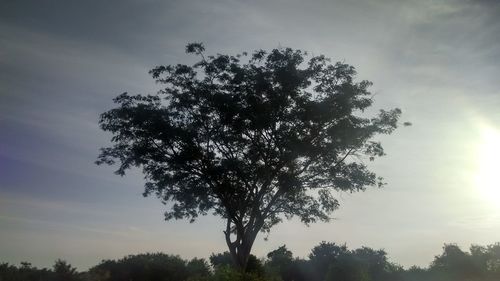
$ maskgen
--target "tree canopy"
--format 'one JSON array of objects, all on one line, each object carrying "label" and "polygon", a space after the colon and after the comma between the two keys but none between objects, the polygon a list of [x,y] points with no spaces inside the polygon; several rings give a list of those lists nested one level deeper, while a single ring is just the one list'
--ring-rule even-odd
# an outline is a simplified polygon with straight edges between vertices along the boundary
[{"label": "tree canopy", "polygon": [[150,95],[131,95],[124,93],[113,99],[118,106],[102,114],[99,122],[102,129],[112,133],[112,146],[101,150],[97,164],[118,164],[117,174],[122,175],[131,167],[141,167],[146,180],[144,195],[155,195],[170,207],[165,213],[166,219],[195,219],[210,212],[226,219],[225,239],[235,263],[241,268],[245,267],[258,231],[268,231],[284,218],[299,217],[305,224],[329,220],[331,213],[340,206],[335,197],[335,191],[355,192],[364,190],[367,186],[383,186],[382,179],[368,168],[365,162],[385,154],[381,144],[373,138],[378,134],[390,134],[397,126],[401,110],[380,110],[376,116],[366,117],[364,113],[372,104],[372,95],[368,89],[372,82],[366,80],[355,82],[355,67],[339,62],[333,64],[324,56],[309,56],[306,52],[285,48],[234,55],[219,54],[206,57],[202,43],[187,44],[186,52],[197,56],[200,60],[192,65],[181,64],[156,67],[149,72],[163,88],[158,93]]}]

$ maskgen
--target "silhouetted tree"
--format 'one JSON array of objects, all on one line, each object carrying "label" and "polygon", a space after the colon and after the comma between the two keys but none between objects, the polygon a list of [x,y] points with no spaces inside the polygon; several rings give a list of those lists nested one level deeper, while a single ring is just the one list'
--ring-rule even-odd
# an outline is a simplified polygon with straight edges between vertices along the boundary
[{"label": "silhouetted tree", "polygon": [[119,106],[102,114],[99,122],[102,129],[112,133],[113,146],[101,150],[97,164],[119,164],[116,174],[124,175],[126,170],[134,166],[141,167],[147,181],[144,196],[154,194],[165,203],[173,202],[172,208],[166,212],[166,220],[187,218],[192,221],[210,211],[226,220],[225,239],[234,262],[241,270],[246,267],[254,241],[259,231],[268,231],[285,217],[298,216],[305,224],[329,220],[329,214],[340,206],[334,196],[333,191],[362,191],[368,186],[382,186],[382,180],[369,170],[361,158],[373,159],[384,154],[381,144],[372,138],[378,134],[390,134],[396,127],[401,111],[397,109],[383,111],[373,118],[362,117],[362,113],[372,105],[372,96],[368,89],[371,83],[367,81],[354,82],[356,72],[353,66],[342,63],[331,64],[325,56],[314,56],[305,61],[306,53],[288,48],[268,51],[259,50],[251,54],[205,56],[203,44],[193,43],[186,46],[186,52],[199,55],[200,61],[191,66],[181,64],[157,67],[149,72],[164,88],[155,95],[131,95],[124,93],[113,100]]},{"label": "silhouetted tree", "polygon": [[395,268],[388,262],[387,255],[386,251],[380,250],[375,250],[371,248],[367,247],[362,247],[351,251],[350,255],[352,256],[366,267],[371,280],[378,281],[389,281],[389,276]]},{"label": "silhouetted tree", "polygon": [[402,272],[402,277],[401,279],[405,281],[412,281],[431,280],[429,276],[429,272],[425,269],[417,266],[411,266],[410,268]]},{"label": "silhouetted tree", "polygon": [[322,241],[319,245],[315,246],[311,251],[309,258],[311,265],[314,269],[315,277],[314,275],[314,280],[324,280],[324,279],[329,267],[336,263],[338,259],[342,256],[347,254],[348,252],[346,245],[339,246],[334,243]]},{"label": "silhouetted tree", "polygon": [[40,269],[34,267],[28,262],[21,262],[21,266],[19,267],[5,263],[0,263],[0,281],[55,281],[54,273],[46,268]]},{"label": "silhouetted tree", "polygon": [[486,263],[487,269],[489,271],[493,274],[494,274],[500,278],[500,243],[496,243],[491,245],[487,246],[486,254],[488,259]]},{"label": "silhouetted tree", "polygon": [[353,250],[349,250],[346,245],[340,246],[334,243],[324,241],[312,249],[309,259],[312,269],[309,280],[359,280],[382,281],[394,281],[402,279],[401,274],[403,270],[400,266],[393,264],[388,261],[386,252],[382,250],[377,250],[367,247],[363,247]]},{"label": "silhouetted tree", "polygon": [[500,259],[500,243],[484,246],[471,245],[469,252],[463,251],[455,244],[446,244],[443,248],[443,253],[437,256],[428,268],[412,267],[406,270],[390,262],[385,251],[363,247],[351,250],[345,246],[339,246],[334,243],[322,242],[313,248],[309,259],[293,258],[293,254],[284,245],[268,253],[264,267],[254,255],[250,256],[247,268],[249,272],[242,272],[231,265],[231,257],[229,252],[211,255],[211,262],[214,266],[212,271],[204,259],[185,260],[177,256],[158,253],[133,255],[117,260],[106,260],[86,272],[77,273],[74,267],[61,260],[56,261],[53,270],[36,268],[28,262],[23,262],[18,266],[0,262],[0,281],[46,281],[69,280],[94,281],[166,281],[170,280],[183,281],[345,281],[353,280],[362,281],[500,281],[500,273],[498,266]]},{"label": "silhouetted tree", "polygon": [[293,253],[285,247],[287,246],[285,244],[277,249],[270,252],[267,255],[266,267],[269,272],[279,275],[282,281],[294,281],[311,280],[309,277],[309,270],[308,262],[304,260],[298,259],[293,259]]},{"label": "silhouetted tree", "polygon": [[267,266],[279,268],[286,271],[288,267],[292,264],[293,260],[293,256],[292,252],[287,249],[285,244],[277,249],[272,251],[267,254],[268,259],[266,264]]},{"label": "silhouetted tree", "polygon": [[316,274],[313,274],[314,270],[309,261],[304,259],[296,258],[293,262],[289,272],[286,276],[287,279],[284,279],[284,281],[314,281],[313,277],[311,276],[316,276]]},{"label": "silhouetted tree", "polygon": [[210,276],[210,269],[208,264],[206,260],[202,259],[195,258],[191,260],[186,264],[188,275],[191,279],[206,277]]},{"label": "silhouetted tree", "polygon": [[195,278],[205,277],[209,275],[209,271],[208,264],[203,260],[196,258],[188,262],[182,259],[178,256],[157,253],[155,254],[149,254],[131,255],[117,261],[111,260],[105,260],[90,270],[95,279],[105,281],[120,281],[124,280],[145,281],[153,280],[160,281],[181,281],[186,280],[190,277]]},{"label": "silhouetted tree", "polygon": [[78,274],[77,270],[65,261],[63,260],[57,259],[53,267],[53,270],[55,274],[55,280],[58,281],[74,281],[79,280]]},{"label": "silhouetted tree", "polygon": [[7,263],[1,263],[0,266],[0,281],[6,281],[8,280],[10,281],[19,280],[15,278],[18,274],[18,269],[13,265],[11,265]]},{"label": "silhouetted tree", "polygon": [[373,280],[368,268],[368,264],[363,260],[358,258],[353,255],[341,255],[335,262],[331,264],[325,276],[325,281],[334,281],[338,280],[347,281],[371,281]]},{"label": "silhouetted tree", "polygon": [[439,279],[440,278],[444,280],[467,280],[474,276],[477,276],[480,272],[478,266],[473,262],[471,257],[469,253],[463,251],[455,244],[446,244],[443,248],[443,253],[435,258],[430,267],[430,270],[434,272],[436,275],[440,275]]},{"label": "silhouetted tree", "polygon": [[[228,251],[224,251],[226,252],[214,254],[213,252],[209,258],[211,264],[214,268],[230,266],[234,264],[231,255]],[[260,275],[259,276],[263,274],[264,269],[263,268],[262,262],[255,256],[251,254],[249,257],[246,269],[249,272],[256,273],[254,274]]]}]

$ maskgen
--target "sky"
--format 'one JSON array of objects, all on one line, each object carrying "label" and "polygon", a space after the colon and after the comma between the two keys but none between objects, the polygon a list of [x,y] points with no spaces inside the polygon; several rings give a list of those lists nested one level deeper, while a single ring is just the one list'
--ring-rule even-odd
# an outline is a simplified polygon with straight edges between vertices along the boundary
[{"label": "sky", "polygon": [[265,242],[261,233],[252,251],[258,258],[284,244],[298,257],[307,257],[312,247],[325,240],[354,247],[366,246],[387,250],[390,260],[407,267],[412,265],[427,266],[445,243],[455,243],[466,249],[472,244],[485,245],[500,242],[500,88],[497,83],[500,72],[500,2],[492,0],[400,0],[300,1],[296,0],[238,1],[221,0],[123,1],[55,1],[0,0],[0,262],[18,263],[26,260],[39,267],[50,267],[59,257],[84,270],[104,259],[117,259],[129,254],[160,251],[180,255],[184,258],[207,257],[213,252],[223,252],[226,247],[222,231],[225,223],[217,217],[206,216],[191,224],[186,221],[163,221],[164,206],[155,198],[142,198],[143,180],[139,170],[130,172],[124,177],[115,176],[113,167],[95,166],[99,148],[110,145],[110,136],[98,128],[99,114],[113,107],[112,98],[123,92],[148,94],[159,89],[147,72],[155,66],[190,62],[194,59],[183,52],[189,42],[204,42],[208,53],[236,54],[243,51],[289,47],[327,56],[334,61],[343,61],[356,67],[359,80],[367,79],[374,83],[371,89],[375,96],[374,108],[402,108],[402,120],[413,122],[412,126],[399,128],[393,135],[380,137],[387,154],[369,165],[389,183],[382,189],[370,189],[363,193],[338,194],[341,206],[330,223],[318,223],[307,227],[294,219],[275,226]]}]

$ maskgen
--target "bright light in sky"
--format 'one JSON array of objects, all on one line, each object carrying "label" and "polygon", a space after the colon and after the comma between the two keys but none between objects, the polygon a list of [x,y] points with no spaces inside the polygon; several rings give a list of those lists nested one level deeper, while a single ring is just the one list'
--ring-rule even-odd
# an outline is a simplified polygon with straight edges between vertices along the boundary
[{"label": "bright light in sky", "polygon": [[491,127],[484,126],[481,131],[481,139],[478,145],[477,156],[477,169],[475,177],[475,184],[484,196],[495,204],[500,204],[500,131],[499,131]]}]

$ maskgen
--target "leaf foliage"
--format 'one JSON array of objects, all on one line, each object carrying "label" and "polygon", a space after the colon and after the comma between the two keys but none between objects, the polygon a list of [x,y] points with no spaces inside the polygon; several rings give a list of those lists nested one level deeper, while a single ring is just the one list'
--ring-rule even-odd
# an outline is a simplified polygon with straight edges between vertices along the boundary
[{"label": "leaf foliage", "polygon": [[166,219],[194,219],[211,211],[245,228],[268,231],[283,218],[297,216],[306,224],[319,220],[328,221],[330,215],[339,205],[334,195],[336,191],[354,192],[363,190],[369,186],[382,186],[382,180],[366,166],[364,159],[372,160],[385,154],[382,145],[373,138],[378,134],[389,134],[397,127],[400,109],[382,110],[375,116],[367,118],[363,112],[372,105],[372,96],[368,89],[372,83],[368,81],[355,82],[356,68],[344,63],[332,63],[324,56],[310,56],[305,52],[282,47],[270,51],[258,50],[250,54],[205,56],[203,43],[191,43],[186,48],[186,52],[198,56],[200,60],[192,65],[179,64],[156,67],[149,72],[163,88],[155,95],[131,95],[125,92],[114,99],[117,107],[102,114],[99,122],[102,129],[111,133],[113,146],[101,149],[97,164],[118,164],[117,174],[122,175],[132,167],[141,167],[147,181],[144,195],[155,195],[165,203],[172,202],[171,208],[166,213]]}]

